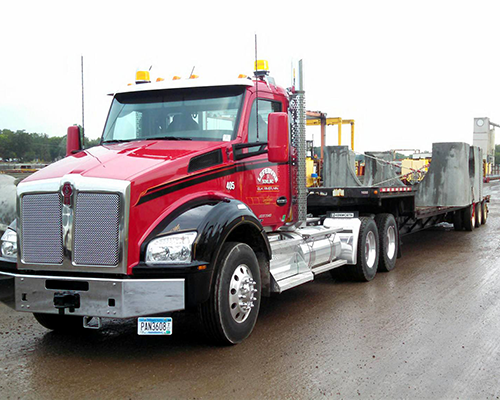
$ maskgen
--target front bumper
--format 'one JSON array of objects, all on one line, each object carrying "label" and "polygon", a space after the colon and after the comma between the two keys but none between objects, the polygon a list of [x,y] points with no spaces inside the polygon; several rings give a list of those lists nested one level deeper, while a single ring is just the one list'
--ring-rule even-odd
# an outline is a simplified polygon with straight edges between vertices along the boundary
[{"label": "front bumper", "polygon": [[7,272],[0,272],[0,301],[19,311],[56,314],[60,312],[54,302],[56,294],[69,294],[73,296],[78,296],[79,304],[74,310],[67,308],[63,311],[69,315],[117,318],[126,318],[153,315],[185,309],[185,284],[184,279],[117,279],[56,276],[26,275]]}]

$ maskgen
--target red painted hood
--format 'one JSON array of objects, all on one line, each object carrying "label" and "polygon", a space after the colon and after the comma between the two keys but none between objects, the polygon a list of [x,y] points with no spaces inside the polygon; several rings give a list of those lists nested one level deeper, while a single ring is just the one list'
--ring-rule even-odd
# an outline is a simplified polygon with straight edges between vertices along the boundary
[{"label": "red painted hood", "polygon": [[25,179],[26,182],[61,177],[67,174],[79,174],[86,177],[106,178],[131,181],[136,183],[136,179],[143,182],[147,180],[146,173],[152,178],[161,175],[166,179],[184,175],[191,157],[222,147],[221,143],[194,141],[154,141],[148,140],[97,146],[68,157],[50,165]]}]

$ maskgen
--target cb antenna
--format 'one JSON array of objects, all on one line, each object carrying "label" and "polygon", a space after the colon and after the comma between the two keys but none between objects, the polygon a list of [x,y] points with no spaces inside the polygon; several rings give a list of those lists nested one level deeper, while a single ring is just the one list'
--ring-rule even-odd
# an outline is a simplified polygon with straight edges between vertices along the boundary
[{"label": "cb antenna", "polygon": [[[83,55],[81,55],[81,76],[82,94],[82,129],[83,135],[85,131],[84,130],[84,68]],[[83,147],[83,142],[82,145]]]},{"label": "cb antenna", "polygon": [[[259,121],[258,116],[259,118],[258,109],[258,81],[259,79],[257,74],[255,71],[256,85],[256,99],[255,103],[256,107],[256,134],[257,142],[259,142]],[[254,66],[256,72],[257,70],[257,63],[258,59],[257,52],[257,33],[255,33],[255,64]]]}]

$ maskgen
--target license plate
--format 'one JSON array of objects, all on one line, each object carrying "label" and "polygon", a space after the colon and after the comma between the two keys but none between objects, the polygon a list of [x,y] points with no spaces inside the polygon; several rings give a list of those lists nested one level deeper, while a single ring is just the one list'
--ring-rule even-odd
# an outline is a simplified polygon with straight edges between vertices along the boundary
[{"label": "license plate", "polygon": [[149,318],[138,318],[138,335],[171,335],[173,322],[171,317],[154,317]]}]

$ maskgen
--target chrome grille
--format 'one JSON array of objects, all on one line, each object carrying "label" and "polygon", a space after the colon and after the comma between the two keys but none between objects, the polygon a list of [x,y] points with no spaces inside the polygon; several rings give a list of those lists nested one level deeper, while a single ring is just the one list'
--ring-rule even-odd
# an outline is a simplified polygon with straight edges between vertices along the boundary
[{"label": "chrome grille", "polygon": [[74,242],[74,247],[73,260],[77,265],[116,266],[119,261],[120,247],[119,236],[120,214],[120,199],[118,194],[94,193],[80,192],[77,197],[75,209]]},{"label": "chrome grille", "polygon": [[38,263],[61,264],[63,261],[62,226],[62,212],[60,195],[57,193],[47,193],[45,194],[33,194],[23,196],[22,201],[21,227],[22,229],[22,257],[25,263]]}]

